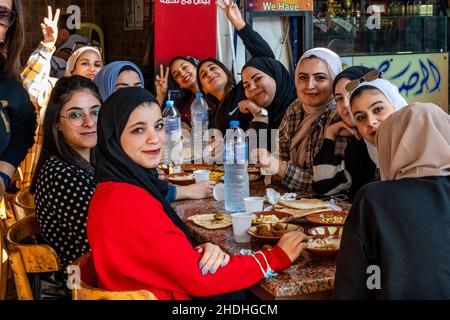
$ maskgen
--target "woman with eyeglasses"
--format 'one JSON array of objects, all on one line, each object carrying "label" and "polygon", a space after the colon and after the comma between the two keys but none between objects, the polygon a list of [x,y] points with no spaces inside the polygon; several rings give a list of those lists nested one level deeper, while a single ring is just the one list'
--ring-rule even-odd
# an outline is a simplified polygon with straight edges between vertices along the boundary
[{"label": "woman with eyeglasses", "polygon": [[34,144],[34,134],[36,126],[36,115],[33,106],[27,93],[20,82],[19,72],[20,64],[20,55],[23,47],[24,39],[24,29],[21,2],[17,0],[0,0],[0,48],[1,52],[0,59],[0,199],[2,198],[7,187],[11,185],[12,178],[17,168],[25,157],[29,148]]},{"label": "woman with eyeglasses", "polygon": [[378,77],[366,78],[368,77],[353,81],[347,84],[345,88],[350,96],[350,106],[352,115],[359,133],[363,138],[366,144],[368,151],[370,157],[377,167],[379,166],[376,146],[375,142],[378,126],[393,113],[404,107],[408,104],[401,95],[397,87],[389,81]]},{"label": "woman with eyeglasses", "polygon": [[[326,48],[315,48],[305,52],[298,62],[295,73],[295,82],[297,94],[297,98],[288,108],[281,122],[279,129],[279,158],[263,149],[260,149],[252,155],[258,156],[265,174],[271,174],[280,177],[283,185],[290,190],[303,191],[312,191],[313,177],[313,158],[320,151],[324,138],[326,129],[340,119],[332,92],[333,79],[342,71],[342,63],[340,57],[334,52]],[[345,139],[339,137],[336,141],[335,154],[343,155],[346,143]]]},{"label": "woman with eyeglasses", "polygon": [[[320,194],[329,195],[333,195],[339,193],[343,193],[349,197],[351,201],[361,187],[369,182],[376,180],[376,166],[370,158],[364,141],[358,132],[350,108],[350,104],[345,86],[353,80],[357,80],[374,71],[364,66],[352,66],[338,74],[333,83],[333,92],[339,114],[342,120],[331,125],[326,130],[322,146],[320,150],[314,158],[313,167],[314,177],[313,190]],[[343,137],[347,140],[347,144],[344,156],[336,155],[335,150],[337,137]]]},{"label": "woman with eyeglasses", "polygon": [[450,299],[450,252],[448,248],[450,235],[450,116],[438,106],[430,103],[415,103],[392,114],[378,126],[375,141],[377,146],[381,181],[365,185],[357,195],[345,223],[337,262],[334,291],[334,298],[339,299]]},{"label": "woman with eyeglasses", "polygon": [[94,159],[92,152],[97,143],[97,120],[101,105],[101,98],[95,84],[87,78],[79,76],[59,78],[52,92],[45,114],[43,127],[44,133],[44,141],[30,190],[34,194],[37,219],[43,239],[57,252],[60,259],[62,271],[71,262],[89,250],[86,231],[86,224],[88,205],[96,187],[93,176],[94,166]]},{"label": "woman with eyeglasses", "polygon": [[[58,23],[60,12],[58,8],[54,16],[52,9],[49,5],[48,10],[48,15],[41,24],[43,39],[36,50],[32,53],[21,75],[22,76],[23,84],[36,108],[37,112],[40,116],[35,144],[29,153],[27,159],[22,166],[24,177],[23,182],[23,186],[28,186],[33,175],[40,149],[42,145],[42,131],[40,127],[45,109],[48,103],[53,87],[58,79],[50,77],[51,63],[51,58],[56,49],[55,45],[58,35]],[[102,58],[98,49],[94,47],[86,46],[80,48],[73,53],[68,60],[66,65],[65,76],[78,75],[88,78],[92,81],[103,66]]]}]

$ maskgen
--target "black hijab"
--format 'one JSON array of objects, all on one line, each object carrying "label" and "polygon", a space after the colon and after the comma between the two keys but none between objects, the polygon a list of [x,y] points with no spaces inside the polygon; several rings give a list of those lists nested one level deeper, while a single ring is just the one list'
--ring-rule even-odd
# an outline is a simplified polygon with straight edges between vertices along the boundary
[{"label": "black hijab", "polygon": [[142,188],[147,191],[162,204],[165,212],[175,225],[183,231],[190,242],[192,243],[189,233],[186,226],[175,211],[166,201],[164,195],[168,190],[168,182],[158,179],[158,174],[155,168],[151,169],[144,168],[136,163],[125,153],[120,143],[120,139],[130,115],[136,108],[144,103],[148,103],[152,102],[158,105],[158,102],[152,94],[144,89],[136,87],[128,87],[119,90],[109,97],[105,102],[100,112],[97,128],[98,132],[98,141],[96,149],[96,157],[98,165],[96,167],[94,176],[97,183],[109,181],[128,183]]},{"label": "black hijab", "polygon": [[267,108],[269,115],[269,128],[278,128],[279,125],[284,115],[286,110],[293,101],[297,98],[295,85],[287,69],[278,61],[272,58],[264,57],[256,57],[253,58],[245,64],[242,70],[248,67],[253,67],[263,72],[275,80],[276,86],[276,90],[274,98],[271,104]]},{"label": "black hijab", "polygon": [[344,70],[339,73],[335,78],[333,82],[333,88],[332,86],[333,91],[333,95],[335,94],[335,90],[337,83],[340,79],[345,78],[350,80],[354,80],[359,79],[372,70],[371,69],[367,67],[363,66],[351,66]]}]

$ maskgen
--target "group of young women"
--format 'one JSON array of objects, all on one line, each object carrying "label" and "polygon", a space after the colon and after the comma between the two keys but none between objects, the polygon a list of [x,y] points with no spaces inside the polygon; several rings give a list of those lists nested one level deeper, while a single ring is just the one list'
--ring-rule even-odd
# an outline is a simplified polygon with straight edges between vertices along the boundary
[{"label": "group of young women", "polygon": [[[370,236],[378,233],[369,231],[362,215],[368,207],[374,213],[380,210],[393,216],[411,207],[399,205],[391,195],[388,207],[378,200],[386,182],[364,185],[377,180],[403,180],[398,183],[405,190],[419,178],[425,201],[440,195],[435,209],[450,208],[450,196],[443,192],[449,185],[449,116],[433,107],[422,105],[408,107],[395,86],[365,67],[352,67],[342,71],[340,57],[329,49],[315,48],[304,53],[298,62],[293,80],[284,66],[274,58],[272,51],[265,41],[244,22],[235,3],[217,4],[223,9],[254,57],[243,67],[241,81],[237,84],[231,72],[218,60],[210,58],[200,62],[191,57],[175,57],[165,73],[163,67],[156,79],[156,97],[144,89],[144,79],[137,66],[129,62],[119,61],[104,66],[98,49],[86,46],[73,53],[67,64],[66,76],[53,83],[48,74],[59,12],[49,15],[42,26],[44,40],[30,59],[22,75],[24,85],[35,104],[44,110],[42,148],[30,189],[35,194],[36,212],[43,236],[59,255],[63,268],[91,249],[100,286],[110,290],[151,290],[159,299],[186,299],[200,297],[242,298],[240,291],[287,267],[298,258],[305,246],[306,236],[300,231],[285,234],[276,246],[250,256],[230,256],[211,243],[198,245],[190,236],[186,226],[169,204],[174,200],[212,197],[213,182],[204,182],[185,187],[174,187],[159,177],[156,169],[161,160],[165,139],[161,108],[167,93],[168,72],[186,93],[178,102],[184,121],[188,122],[189,106],[195,93],[202,92],[207,96],[211,109],[211,126],[222,131],[227,130],[229,120],[239,120],[244,129],[279,129],[279,160],[272,147],[257,150],[265,172],[280,177],[282,184],[290,190],[331,194],[347,192],[351,199],[356,198],[345,227],[336,279],[337,297],[354,297],[362,284],[362,267],[366,265],[367,246],[374,250],[368,258],[380,256],[378,243],[384,238]],[[414,145],[416,133],[426,129],[426,142]],[[427,142],[439,139],[439,149],[433,149]],[[352,279],[346,268],[349,264],[356,272]],[[359,254],[357,263],[351,263],[353,251]],[[438,162],[430,154],[440,149]],[[401,126],[394,126],[392,118],[402,122]],[[10,165],[15,168],[20,161],[11,160]],[[50,85],[38,88],[36,81]],[[426,156],[420,156],[422,147],[427,150]],[[412,180],[403,186],[404,177]]]}]

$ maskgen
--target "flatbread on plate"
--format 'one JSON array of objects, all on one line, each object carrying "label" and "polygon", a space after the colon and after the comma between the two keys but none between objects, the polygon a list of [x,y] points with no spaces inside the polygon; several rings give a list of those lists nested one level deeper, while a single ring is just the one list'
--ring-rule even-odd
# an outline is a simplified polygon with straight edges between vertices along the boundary
[{"label": "flatbread on plate", "polygon": [[188,220],[190,220],[197,225],[202,227],[206,229],[211,229],[211,230],[224,228],[228,227],[232,225],[231,218],[229,214],[223,214],[223,219],[219,220],[214,218],[214,214],[197,214],[199,215],[194,215],[188,218]]},{"label": "flatbread on plate", "polygon": [[328,207],[330,206],[328,202],[318,199],[311,199],[303,198],[303,199],[291,201],[280,201],[279,204],[289,208],[300,209],[314,209]]}]

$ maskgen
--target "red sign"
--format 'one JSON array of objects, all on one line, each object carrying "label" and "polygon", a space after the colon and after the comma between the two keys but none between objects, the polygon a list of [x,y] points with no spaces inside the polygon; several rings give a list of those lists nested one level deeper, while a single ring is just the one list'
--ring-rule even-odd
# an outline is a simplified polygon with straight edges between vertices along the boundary
[{"label": "red sign", "polygon": [[214,0],[155,0],[155,26],[154,31],[155,47],[155,70],[159,70],[159,64],[167,65],[174,56],[192,56],[200,60],[209,57],[216,57],[217,53],[216,38],[216,8]]},{"label": "red sign", "polygon": [[313,10],[313,0],[246,0],[246,6],[247,4],[246,10],[252,12],[288,12],[309,11]]}]

